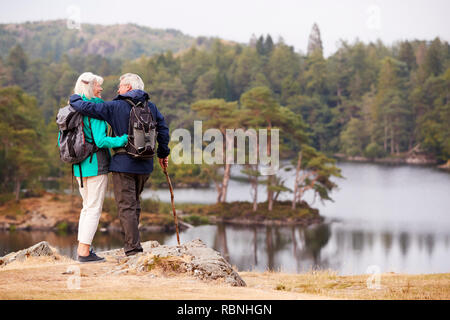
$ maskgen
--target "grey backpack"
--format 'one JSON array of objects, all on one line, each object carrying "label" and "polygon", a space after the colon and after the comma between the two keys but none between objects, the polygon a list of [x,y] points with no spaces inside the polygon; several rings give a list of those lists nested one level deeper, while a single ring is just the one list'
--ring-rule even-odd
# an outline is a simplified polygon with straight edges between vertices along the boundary
[{"label": "grey backpack", "polygon": [[[89,143],[85,138],[84,130],[83,115],[75,110],[72,106],[68,105],[60,109],[56,117],[56,121],[59,131],[59,151],[61,160],[66,163],[72,164],[72,171],[74,164],[79,164],[88,157],[91,156],[90,162],[92,160],[92,156],[98,149],[96,145],[92,134],[91,133],[93,143]],[[80,169],[81,183],[82,179],[81,165]],[[89,127],[90,125],[90,118],[89,120]]]},{"label": "grey backpack", "polygon": [[118,154],[127,154],[136,159],[149,159],[153,158],[156,152],[156,141],[157,133],[156,128],[157,124],[153,117],[150,109],[148,106],[148,101],[139,101],[135,103],[130,99],[124,99],[131,105],[128,130],[128,139],[127,144],[123,147],[113,149]]}]

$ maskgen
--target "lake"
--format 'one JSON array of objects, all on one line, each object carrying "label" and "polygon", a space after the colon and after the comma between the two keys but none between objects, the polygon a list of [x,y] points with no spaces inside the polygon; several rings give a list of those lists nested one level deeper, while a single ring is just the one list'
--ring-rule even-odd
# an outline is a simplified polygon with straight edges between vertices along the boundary
[{"label": "lake", "polygon": [[[405,273],[435,273],[450,272],[450,174],[430,167],[399,165],[394,166],[375,164],[338,162],[345,179],[334,179],[340,187],[331,194],[334,202],[321,203],[317,200],[314,205],[326,219],[324,224],[308,227],[259,227],[228,225],[223,224],[199,226],[181,232],[180,237],[182,242],[198,238],[221,253],[229,262],[240,270],[273,270],[298,273],[316,269],[330,269],[342,274],[363,274],[370,271]],[[27,247],[41,240],[46,240],[61,249],[62,253],[74,257],[76,253],[76,234],[61,235],[51,232],[0,232],[0,255]],[[183,202],[214,203],[216,198],[215,188],[207,189],[175,189],[175,204]],[[122,237],[120,233],[115,234],[98,232],[94,240],[94,246],[97,251],[122,247]],[[230,180],[227,201],[251,201],[250,185]],[[156,233],[141,233],[141,241],[156,240],[162,244],[176,244],[176,234]],[[163,201],[170,201],[170,192],[166,190],[144,190],[143,197],[157,197]],[[293,186],[293,171],[282,173],[288,187]],[[265,188],[261,185],[258,194],[265,201]],[[289,200],[290,194],[280,194],[280,200]],[[234,167],[232,173],[235,177],[240,175],[239,168]],[[306,200],[313,202],[312,194],[307,194]]]}]

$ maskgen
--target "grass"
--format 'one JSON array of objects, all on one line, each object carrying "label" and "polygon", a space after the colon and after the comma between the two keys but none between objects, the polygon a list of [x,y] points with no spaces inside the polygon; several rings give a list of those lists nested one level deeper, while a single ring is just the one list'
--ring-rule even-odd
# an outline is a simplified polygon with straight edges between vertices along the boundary
[{"label": "grass", "polygon": [[64,221],[59,223],[56,226],[57,232],[64,235],[67,233],[69,226],[67,222]]},{"label": "grass", "polygon": [[21,202],[17,202],[13,199],[8,201],[2,206],[2,207],[0,211],[0,215],[9,216],[13,218],[21,217],[25,214],[26,210],[23,206]]},{"label": "grass", "polygon": [[147,261],[147,271],[152,271],[158,269],[162,274],[167,275],[174,275],[178,272],[187,272],[183,266],[184,261],[179,257],[168,257],[152,256],[151,260]]},{"label": "grass", "polygon": [[183,221],[184,221],[195,226],[201,225],[205,225],[210,223],[209,218],[205,216],[201,216],[194,214],[184,217],[183,216]]},{"label": "grass", "polygon": [[[184,257],[150,257],[146,262],[146,272],[131,272],[125,275],[113,275],[106,272],[111,268],[118,266],[113,258],[102,264],[79,265],[69,258],[59,255],[55,257],[31,257],[22,263],[17,261],[0,268],[0,299],[198,299],[255,299],[259,300],[263,299],[345,299],[430,300],[450,300],[450,274],[433,274],[415,275],[387,273],[381,275],[381,289],[370,289],[366,286],[369,275],[358,275],[342,276],[331,270],[312,271],[301,274],[292,274],[272,271],[260,272],[255,271],[239,272],[248,287],[232,287],[216,282],[206,282],[195,279],[184,271]],[[81,269],[81,290],[70,290],[66,287],[69,275],[64,274],[68,267],[75,264]],[[155,276],[148,278],[148,272]]]},{"label": "grass", "polygon": [[15,199],[15,195],[12,193],[7,193],[3,194],[0,194],[0,206],[1,206],[14,199]]},{"label": "grass", "polygon": [[194,225],[195,226],[208,224],[210,223],[209,218],[205,216],[201,216],[194,214],[184,217],[183,216],[183,220],[190,224]]},{"label": "grass", "polygon": [[[312,271],[302,274],[287,274],[267,271],[263,273],[251,272],[241,274],[250,285],[262,282],[267,286],[275,290],[282,291],[326,296],[339,299],[372,299],[395,300],[422,300],[433,299],[437,300],[450,298],[450,274],[436,274],[414,275],[388,273],[380,275],[380,285],[379,289],[372,288],[368,287],[367,282],[369,275],[360,275],[340,276],[336,272],[328,270],[322,271]],[[250,277],[249,281],[246,277]]]},{"label": "grass", "polygon": [[141,210],[145,212],[149,212],[156,213],[163,212],[167,211],[162,207],[166,207],[163,202],[162,202],[157,199],[149,198],[151,199],[145,199],[141,200]]}]

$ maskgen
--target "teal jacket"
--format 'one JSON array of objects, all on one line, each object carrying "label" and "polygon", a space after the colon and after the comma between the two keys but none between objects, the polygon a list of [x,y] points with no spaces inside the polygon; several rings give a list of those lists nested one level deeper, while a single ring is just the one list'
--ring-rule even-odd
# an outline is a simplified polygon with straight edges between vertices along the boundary
[{"label": "teal jacket", "polygon": [[[81,162],[81,164],[73,167],[75,177],[80,177],[80,167],[81,165],[81,172],[83,177],[97,176],[103,174],[107,174],[109,171],[109,167],[111,156],[108,148],[115,148],[125,146],[128,138],[127,133],[119,137],[108,137],[108,129],[106,121],[96,119],[83,116],[84,130],[86,141],[92,143],[92,133],[96,146],[99,148],[97,152],[92,155],[92,162],[90,156]],[[98,103],[104,103],[102,99],[96,97],[89,99],[83,95],[83,100]]]}]

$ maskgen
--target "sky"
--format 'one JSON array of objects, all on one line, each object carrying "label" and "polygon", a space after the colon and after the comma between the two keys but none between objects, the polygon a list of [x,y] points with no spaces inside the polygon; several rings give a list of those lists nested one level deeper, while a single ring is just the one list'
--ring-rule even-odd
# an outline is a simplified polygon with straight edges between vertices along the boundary
[{"label": "sky", "polygon": [[450,0],[308,0],[163,0],[27,0],[0,0],[0,23],[13,23],[60,19],[78,20],[82,23],[113,24],[130,22],[155,28],[172,28],[192,36],[214,36],[247,44],[253,33],[257,36],[270,34],[275,42],[282,38],[286,44],[293,46],[297,52],[306,52],[308,39],[313,23],[317,23],[320,28],[325,55],[330,55],[338,48],[340,40],[352,42],[358,39],[366,43],[380,39],[386,44],[390,45],[396,41],[417,39],[431,40],[438,36],[443,40],[450,41]]}]

